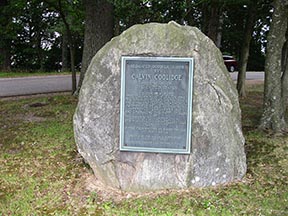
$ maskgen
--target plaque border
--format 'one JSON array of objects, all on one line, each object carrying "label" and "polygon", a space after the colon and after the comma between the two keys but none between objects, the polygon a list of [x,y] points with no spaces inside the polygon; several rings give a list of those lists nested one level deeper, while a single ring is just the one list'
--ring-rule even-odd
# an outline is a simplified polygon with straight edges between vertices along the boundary
[{"label": "plaque border", "polygon": [[[194,62],[194,58],[190,57],[165,57],[157,56],[153,57],[141,56],[121,56],[121,83],[120,106],[120,146],[119,144],[120,151],[142,152],[161,153],[184,154],[191,154],[191,148],[192,142],[191,144],[192,124],[192,114],[193,110],[192,106],[193,98],[193,90]],[[189,66],[188,94],[187,124],[186,145],[185,149],[161,148],[155,148],[127,146],[124,145],[124,123],[125,115],[124,117],[125,105],[125,81],[126,61],[128,60],[132,60],[155,61],[165,61],[184,62],[188,62]]]}]

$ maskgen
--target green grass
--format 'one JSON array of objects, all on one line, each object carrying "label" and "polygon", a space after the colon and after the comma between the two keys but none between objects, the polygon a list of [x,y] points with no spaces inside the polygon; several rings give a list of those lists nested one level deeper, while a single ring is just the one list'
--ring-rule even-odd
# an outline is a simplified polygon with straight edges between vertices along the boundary
[{"label": "green grass", "polygon": [[288,215],[288,193],[287,189],[288,183],[288,137],[274,137],[263,133],[257,130],[257,126],[261,113],[263,85],[249,87],[248,98],[241,101],[243,121],[243,129],[246,140],[248,171],[243,181],[221,186],[200,189],[176,190],[169,190],[139,195],[97,190],[91,192],[86,186],[87,176],[92,176],[91,171],[83,162],[77,153],[77,149],[73,139],[72,117],[77,101],[74,97],[66,95],[13,100],[0,100],[0,215],[152,215],[263,215]]},{"label": "green grass", "polygon": [[40,76],[57,75],[71,75],[71,72],[43,72],[39,71],[37,72],[0,72],[0,78],[14,78],[19,77],[36,76]]}]

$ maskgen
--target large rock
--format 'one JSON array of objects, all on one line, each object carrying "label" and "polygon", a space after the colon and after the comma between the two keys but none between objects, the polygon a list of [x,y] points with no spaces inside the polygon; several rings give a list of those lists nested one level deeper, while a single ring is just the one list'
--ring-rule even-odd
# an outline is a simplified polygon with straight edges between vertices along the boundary
[{"label": "large rock", "polygon": [[[95,55],[89,67],[80,93],[78,106],[74,118],[74,125],[75,137],[79,152],[90,165],[98,179],[113,187],[129,191],[143,191],[170,188],[202,187],[219,184],[241,179],[246,171],[246,159],[244,151],[244,140],[241,129],[241,117],[237,93],[233,83],[223,63],[221,54],[212,41],[196,28],[185,26],[181,26],[174,22],[166,24],[153,23],[133,26],[119,36],[114,38],[109,42]],[[153,153],[119,152],[119,134],[120,84],[120,59],[122,55],[137,56],[157,56],[194,57],[193,119],[192,124],[192,153],[187,155]]]}]

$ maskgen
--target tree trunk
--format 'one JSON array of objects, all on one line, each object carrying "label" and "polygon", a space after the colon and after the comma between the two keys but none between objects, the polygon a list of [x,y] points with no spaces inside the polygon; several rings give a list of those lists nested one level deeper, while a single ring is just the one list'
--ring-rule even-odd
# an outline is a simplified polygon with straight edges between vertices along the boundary
[{"label": "tree trunk", "polygon": [[9,46],[10,45],[6,43],[5,45],[8,46],[6,47],[0,47],[0,71],[4,71],[7,72],[11,71],[11,65],[10,54],[10,50],[6,48]]},{"label": "tree trunk", "polygon": [[37,52],[38,62],[40,63],[39,67],[39,71],[43,72],[45,69],[44,64],[43,51],[41,45],[41,38],[42,40],[40,30],[37,30],[36,35],[36,42]]},{"label": "tree trunk", "polygon": [[208,30],[209,18],[210,14],[209,16],[209,6],[207,2],[203,2],[205,3],[202,3],[202,7],[201,8],[202,13],[201,20],[202,18],[201,25],[201,31],[205,34],[207,35]]},{"label": "tree trunk", "polygon": [[216,46],[220,44],[217,43],[218,40],[219,42],[219,33],[218,35],[219,30],[221,30],[220,26],[222,10],[222,3],[218,0],[211,0],[207,2],[205,2],[203,3],[202,8],[203,15],[202,20],[203,18],[202,25],[202,32],[203,32],[214,42]]},{"label": "tree trunk", "polygon": [[186,0],[186,7],[187,11],[185,15],[184,14],[184,19],[186,20],[188,25],[191,26],[195,26],[195,22],[193,13],[194,11],[193,7],[192,2],[191,0]]},{"label": "tree trunk", "polygon": [[62,49],[62,62],[61,71],[64,72],[70,71],[69,67],[68,54],[68,41],[67,34],[65,33],[63,33],[62,38],[61,51]]},{"label": "tree trunk", "polygon": [[72,94],[74,94],[76,92],[77,88],[76,72],[75,67],[75,49],[72,35],[69,24],[67,23],[65,17],[64,20],[64,24],[66,21],[65,27],[66,25],[66,29],[68,40],[70,55],[70,64],[72,75]]},{"label": "tree trunk", "polygon": [[61,0],[58,0],[58,4],[59,10],[58,8],[61,17],[65,26],[66,30],[66,31],[68,42],[70,54],[70,61],[72,76],[72,94],[74,94],[76,92],[77,88],[76,71],[75,68],[75,53],[74,48],[75,50],[73,38],[69,23],[68,22],[65,14],[62,7]]},{"label": "tree trunk", "polygon": [[242,44],[240,58],[239,65],[239,69],[237,81],[237,90],[240,98],[241,97],[246,97],[245,84],[246,76],[246,72],[249,54],[250,44],[251,38],[252,40],[252,36],[256,15],[255,17],[256,11],[256,6],[255,4],[251,4],[248,10],[248,16],[246,20],[245,26],[244,39]]},{"label": "tree trunk", "polygon": [[72,75],[72,94],[74,94],[76,92],[77,88],[76,72],[75,67],[75,49],[72,35],[69,24],[66,21],[64,23],[66,22],[65,27],[66,25],[66,29],[68,40],[70,55],[70,64]]},{"label": "tree trunk", "polygon": [[210,14],[208,27],[207,36],[211,39],[212,39],[216,46],[217,41],[218,29],[219,27],[220,9],[219,5],[218,0],[212,0],[211,3],[210,10]]},{"label": "tree trunk", "polygon": [[[282,52],[282,75],[281,79],[282,83],[282,92],[283,110],[284,112],[287,111],[288,105],[288,16],[287,19],[287,26],[285,38],[286,40],[283,47]],[[288,9],[287,10],[288,12]]]},{"label": "tree trunk", "polygon": [[[6,38],[5,40],[5,32],[3,36],[3,34],[0,34],[0,39],[1,37],[0,44],[0,71],[4,71],[7,72],[11,71],[11,62],[10,57],[11,59],[11,52],[10,54],[11,48],[11,40]],[[0,22],[1,28],[6,29],[10,22],[12,22],[12,18],[7,16],[3,15],[6,19],[2,20],[1,24]],[[6,0],[1,0],[0,3],[0,11],[2,14],[2,8],[3,8],[8,5],[8,1]]]},{"label": "tree trunk", "polygon": [[120,27],[120,19],[116,17],[113,19],[115,19],[114,23],[115,21],[114,26],[114,36],[116,36],[120,35],[121,32]]},{"label": "tree trunk", "polygon": [[[281,133],[287,130],[287,124],[285,120],[285,111],[282,106],[287,102],[283,100],[283,92],[285,92],[287,88],[287,84],[283,83],[284,79],[285,79],[287,83],[287,74],[284,73],[281,63],[283,47],[284,47],[286,39],[285,34],[287,30],[287,2],[285,7],[285,1],[279,0],[274,0],[274,10],[272,20],[268,37],[267,51],[265,65],[265,72],[264,95],[264,99],[263,112],[259,128],[262,129],[271,129],[275,133]],[[287,70],[285,68],[285,73]]]},{"label": "tree trunk", "polygon": [[72,75],[72,94],[76,93],[77,87],[76,73],[75,66],[75,50],[73,37],[71,29],[67,19],[67,17],[64,10],[63,9],[62,1],[60,0],[58,0],[55,4],[46,0],[45,2],[53,7],[59,12],[63,22],[64,23],[68,41],[67,42],[69,47],[70,55],[70,63]]},{"label": "tree trunk", "polygon": [[[75,48],[74,46],[70,44],[69,46],[70,54],[71,67],[72,77],[71,76],[72,80],[72,94],[74,94],[76,92],[77,88],[77,81],[76,77],[75,64]],[[72,43],[72,40],[71,41]]]},{"label": "tree trunk", "polygon": [[216,45],[220,50],[221,46],[222,38],[223,25],[224,21],[224,16],[222,12],[219,17],[219,24],[217,34]]},{"label": "tree trunk", "polygon": [[113,37],[113,30],[114,26],[113,15],[113,5],[106,0],[97,0],[99,1],[91,0],[84,0],[85,14],[85,22],[84,45],[82,60],[80,77],[78,85],[77,93],[78,93],[82,85],[85,74],[90,62],[93,57],[101,47]]}]

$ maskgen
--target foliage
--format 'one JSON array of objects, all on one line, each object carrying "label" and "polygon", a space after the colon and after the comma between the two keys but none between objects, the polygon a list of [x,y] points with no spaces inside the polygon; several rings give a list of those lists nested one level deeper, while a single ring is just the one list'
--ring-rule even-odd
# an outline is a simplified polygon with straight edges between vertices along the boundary
[{"label": "foliage", "polygon": [[[249,4],[246,4],[252,1],[245,1],[240,4],[233,4],[226,6],[225,17],[223,27],[223,38],[221,51],[226,52],[228,51],[232,55],[239,57],[240,53],[242,40],[244,36],[245,21],[247,17]],[[251,3],[257,4],[257,20],[255,24],[254,29],[251,51],[250,55],[255,59],[262,55],[264,55],[265,51],[268,26],[270,25],[271,9],[270,0],[260,0]],[[250,59],[250,68],[253,67],[254,61]],[[264,62],[262,57],[261,66],[264,67]]]},{"label": "foliage", "polygon": [[[160,1],[126,1],[114,0],[115,10],[115,16],[119,26],[119,30],[116,34],[120,33],[131,26],[138,23],[157,22],[168,22],[172,20],[176,21],[181,24],[187,24],[195,26],[201,29],[203,33],[207,33],[209,19],[223,19],[223,24],[219,24],[222,29],[222,33],[221,50],[224,53],[233,55],[239,59],[245,31],[244,29],[248,11],[249,4],[257,4],[257,21],[254,28],[253,39],[252,38],[250,57],[248,66],[249,70],[263,70],[264,68],[265,51],[268,26],[270,25],[271,11],[271,0],[259,0],[255,1],[247,0],[223,0],[219,1],[203,0],[185,1],[187,0],[173,1],[162,0]],[[220,17],[211,17],[212,15],[207,12],[213,6],[218,8]]]},{"label": "foliage", "polygon": [[[51,29],[52,31],[57,32],[61,35],[59,44],[56,46],[62,49],[67,49],[71,47],[71,43],[73,48],[75,57],[74,61],[75,61],[74,65],[79,71],[82,55],[83,50],[84,30],[84,12],[83,5],[78,1],[73,1],[65,0],[67,1],[49,0],[45,0],[45,1],[50,9],[51,10],[58,14],[59,18],[59,22],[56,23],[54,28]],[[64,48],[64,40],[66,35],[68,46]],[[62,67],[62,62],[64,57],[63,55],[61,60],[60,58],[60,63]],[[58,58],[62,55],[58,54]],[[69,58],[66,55],[65,58]],[[70,57],[71,59],[71,52]]]},{"label": "foliage", "polygon": [[21,10],[19,16],[13,18],[16,23],[21,27],[21,31],[17,31],[17,40],[14,41],[12,45],[13,52],[12,61],[14,65],[18,68],[28,68],[31,70],[39,69],[43,69],[45,62],[45,53],[51,45],[55,37],[54,32],[49,32],[49,28],[54,25],[54,24],[57,19],[56,14],[55,14],[47,9],[47,6],[39,1],[33,0],[35,1],[28,1]]},{"label": "foliage", "polygon": [[[67,30],[67,24],[71,32],[73,43],[75,47],[76,62],[75,65],[79,70],[82,55],[84,36],[84,13],[82,1],[34,0],[25,1],[23,0],[7,0],[5,5],[0,5],[1,18],[0,33],[1,38],[0,47],[4,48],[11,54],[12,66],[14,69],[25,70],[44,70],[51,71],[60,69],[62,64],[61,50],[65,48],[62,43],[63,36]],[[222,42],[221,51],[235,56],[239,58],[244,29],[244,25],[247,14],[247,8],[252,1],[250,0],[220,0],[216,1],[208,0],[194,0],[190,1],[184,0],[175,1],[165,0],[136,0],[132,1],[128,0],[107,0],[114,4],[115,28],[115,35],[117,35],[134,24],[138,24],[150,22],[168,22],[173,20],[181,24],[188,24],[200,28],[203,32],[207,33],[207,22],[212,19],[223,19],[222,34]],[[271,0],[257,0],[257,22],[254,29],[251,57],[248,67],[253,70],[258,70],[263,69],[264,53],[266,45],[266,34],[271,18]],[[215,7],[219,9],[219,14],[213,18],[213,14],[209,14],[210,7]]]},{"label": "foliage", "polygon": [[245,133],[248,171],[243,181],[221,186],[199,189],[178,190],[178,191],[169,190],[144,194],[119,193],[106,189],[89,191],[86,187],[87,177],[91,175],[91,171],[85,165],[76,153],[76,148],[73,137],[72,117],[77,101],[74,97],[67,95],[50,96],[22,99],[0,100],[0,150],[0,215],[31,215],[31,211],[36,215],[188,215],[287,215],[287,196],[288,170],[287,151],[288,141],[287,137],[276,137],[263,134],[256,129],[260,118],[263,92],[263,85],[257,85],[248,87],[248,97],[241,101],[243,129]]},{"label": "foliage", "polygon": [[158,22],[163,23],[168,22],[172,20],[176,21],[179,23],[183,23],[183,17],[185,16],[186,8],[186,1],[180,0],[181,1],[158,0],[144,1],[138,0],[134,1],[124,0],[115,0],[113,1],[115,8],[115,15],[116,19],[120,26],[120,32],[126,29],[135,24],[141,24],[151,22]]},{"label": "foliage", "polygon": [[[46,1],[36,0],[31,0],[27,1],[21,0],[10,0],[4,5],[0,7],[0,10],[2,15],[0,19],[2,25],[0,25],[0,35],[2,39],[0,46],[10,51],[12,67],[16,70],[27,70],[31,71],[36,70],[58,70],[61,66],[61,38],[63,31],[60,26],[63,25],[58,11],[49,6]],[[73,23],[73,28],[71,28],[74,34],[77,50],[76,54],[77,64],[81,61],[83,37],[84,28],[83,27],[83,11],[79,5],[72,5],[67,3],[63,5],[65,11],[69,14],[68,18],[69,22]]]}]

